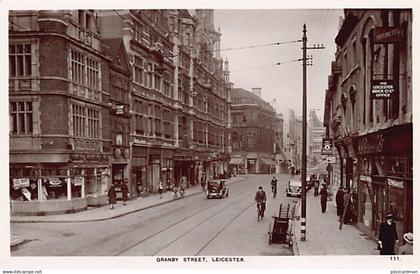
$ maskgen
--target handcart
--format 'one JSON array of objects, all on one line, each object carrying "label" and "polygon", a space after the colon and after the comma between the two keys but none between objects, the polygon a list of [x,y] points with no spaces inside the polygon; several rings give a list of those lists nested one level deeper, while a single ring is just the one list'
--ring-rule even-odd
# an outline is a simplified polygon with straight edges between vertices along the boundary
[{"label": "handcart", "polygon": [[287,207],[283,207],[283,204],[280,204],[279,212],[278,216],[272,216],[273,220],[270,224],[268,233],[269,235],[269,244],[274,243],[280,243],[287,244],[292,247],[293,243],[292,236],[293,236],[292,229],[292,219],[291,214],[292,216],[290,204],[287,204]]}]

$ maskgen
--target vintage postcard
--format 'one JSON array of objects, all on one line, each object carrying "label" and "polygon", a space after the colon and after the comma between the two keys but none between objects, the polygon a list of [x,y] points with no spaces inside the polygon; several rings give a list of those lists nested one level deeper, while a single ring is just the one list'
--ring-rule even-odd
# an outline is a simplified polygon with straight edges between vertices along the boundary
[{"label": "vintage postcard", "polygon": [[5,2],[3,43],[8,56],[4,69],[3,118],[5,140],[3,153],[9,160],[3,163],[6,177],[3,181],[5,242],[3,247],[10,261],[0,268],[17,270],[10,266],[40,258],[43,262],[32,271],[46,268],[50,263],[62,262],[62,268],[71,268],[88,257],[97,262],[108,256],[114,266],[124,262],[133,268],[152,267],[197,268],[267,266],[276,267],[304,262],[329,268],[331,260],[339,267],[381,267],[414,273],[419,269],[415,264],[415,191],[413,163],[413,119],[415,108],[413,93],[414,47],[413,19],[417,13],[413,5],[336,6],[269,6],[213,5],[203,6],[180,2],[174,5],[133,2],[121,6],[116,2],[110,6],[62,5],[55,3],[36,5],[28,1],[27,6]]}]

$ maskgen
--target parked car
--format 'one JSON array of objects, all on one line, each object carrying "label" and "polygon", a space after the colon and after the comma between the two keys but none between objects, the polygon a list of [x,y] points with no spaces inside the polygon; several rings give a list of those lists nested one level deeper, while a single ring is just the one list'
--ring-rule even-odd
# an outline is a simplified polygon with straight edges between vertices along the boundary
[{"label": "parked car", "polygon": [[302,189],[302,183],[300,179],[292,179],[290,180],[289,181],[286,190],[286,194],[288,198],[290,196],[301,197]]},{"label": "parked car", "polygon": [[228,197],[229,193],[229,189],[226,186],[226,180],[224,179],[212,179],[214,180],[209,180],[207,184],[207,199],[214,198],[219,198]]}]

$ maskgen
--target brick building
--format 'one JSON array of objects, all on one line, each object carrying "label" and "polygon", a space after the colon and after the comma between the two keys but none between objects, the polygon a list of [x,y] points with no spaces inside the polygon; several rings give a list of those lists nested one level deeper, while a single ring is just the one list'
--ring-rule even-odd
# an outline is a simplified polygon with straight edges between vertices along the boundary
[{"label": "brick building", "polygon": [[[328,90],[326,91],[324,121],[326,128],[326,135],[334,140],[335,152],[339,159],[334,168],[335,181],[351,190],[356,205],[354,213],[359,228],[373,237],[377,236],[380,223],[384,221],[386,214],[393,213],[399,237],[413,229],[413,212],[412,111],[412,11],[401,9],[390,10],[384,9],[345,9],[345,17],[335,40],[337,45],[336,57],[331,66]],[[375,100],[372,88],[376,81],[386,82],[395,87],[392,95]]]},{"label": "brick building", "polygon": [[9,15],[9,88],[10,120],[10,170],[11,206],[13,211],[25,214],[60,212],[72,212],[85,209],[89,205],[97,205],[105,203],[110,173],[109,158],[111,151],[110,140],[109,117],[109,76],[108,71],[111,60],[102,53],[96,12],[91,10],[63,10],[59,11],[12,11]]},{"label": "brick building", "polygon": [[177,109],[173,80],[175,67],[172,62],[171,58],[173,54],[173,42],[168,34],[169,28],[165,10],[101,10],[99,14],[99,20],[102,30],[101,34],[103,39],[122,40],[127,55],[129,69],[131,73],[130,106],[131,117],[130,138],[131,145],[130,158],[131,165],[127,174],[130,182],[133,195],[145,194],[157,190],[158,182],[161,177],[166,181],[168,178],[172,182],[174,165],[173,160],[175,147],[178,141],[178,135],[175,131],[176,125],[175,113]]},{"label": "brick building", "polygon": [[214,29],[212,10],[198,10],[192,15],[186,10],[76,10],[62,11],[12,11],[9,16],[10,44],[9,49],[10,71],[9,89],[10,107],[10,191],[13,211],[28,214],[41,214],[84,210],[89,205],[101,205],[107,202],[106,194],[111,182],[120,183],[127,178],[131,197],[156,191],[159,178],[164,179],[169,184],[178,184],[181,177],[185,176],[190,184],[197,184],[205,172],[210,177],[227,170],[230,149],[229,114],[229,75],[218,52],[214,54],[213,49],[220,48],[220,32]]}]

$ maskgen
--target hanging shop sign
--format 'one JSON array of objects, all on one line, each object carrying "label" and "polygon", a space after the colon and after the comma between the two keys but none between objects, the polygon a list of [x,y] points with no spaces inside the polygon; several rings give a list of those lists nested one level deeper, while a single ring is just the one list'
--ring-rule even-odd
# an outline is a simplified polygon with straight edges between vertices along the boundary
[{"label": "hanging shop sign", "polygon": [[60,186],[62,182],[61,181],[58,177],[48,177],[44,179],[48,180],[48,182],[50,186],[54,186],[56,187]]},{"label": "hanging shop sign", "polygon": [[372,182],[372,178],[369,176],[364,175],[360,175],[360,181],[364,181],[370,183]]},{"label": "hanging shop sign", "polygon": [[375,30],[375,37],[374,42],[378,44],[395,43],[397,43],[402,41],[404,36],[404,32],[403,28],[399,27],[376,27]]},{"label": "hanging shop sign", "polygon": [[76,176],[74,179],[74,185],[77,186],[81,186],[83,184],[84,178],[81,176]]},{"label": "hanging shop sign", "polygon": [[404,188],[404,185],[403,181],[399,181],[391,179],[388,178],[388,185],[392,187],[402,189]]},{"label": "hanging shop sign", "polygon": [[324,155],[332,155],[333,153],[333,142],[331,138],[323,138],[322,141],[322,145],[321,154]]},{"label": "hanging shop sign", "polygon": [[116,105],[115,108],[115,114],[120,115],[125,113],[125,106],[123,105]]},{"label": "hanging shop sign", "polygon": [[327,163],[331,164],[335,164],[336,162],[336,157],[332,156],[328,156],[326,159]]},{"label": "hanging shop sign", "polygon": [[130,155],[129,149],[124,149],[123,156],[125,159],[128,159]]},{"label": "hanging shop sign", "polygon": [[30,183],[29,178],[19,178],[17,179],[13,179],[13,187],[16,189],[23,187],[29,187],[30,185]]},{"label": "hanging shop sign", "polygon": [[397,92],[396,82],[394,80],[385,79],[381,80],[373,80],[372,82],[371,95],[372,100],[374,100],[391,99]]}]

